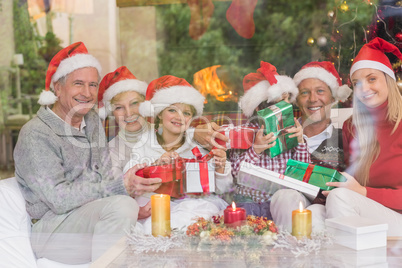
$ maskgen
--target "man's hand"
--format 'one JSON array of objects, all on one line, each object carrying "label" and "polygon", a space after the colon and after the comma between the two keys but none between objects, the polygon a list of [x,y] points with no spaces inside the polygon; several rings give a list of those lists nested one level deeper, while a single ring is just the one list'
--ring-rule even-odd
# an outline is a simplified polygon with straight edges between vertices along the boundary
[{"label": "man's hand", "polygon": [[289,133],[293,133],[295,134],[289,135],[289,138],[297,137],[298,143],[304,143],[303,134],[303,129],[301,125],[297,119],[295,118],[294,117],[295,127],[290,128],[286,131]]},{"label": "man's hand", "polygon": [[138,219],[144,219],[149,217],[150,215],[151,217],[151,201],[150,201],[143,207],[141,207],[139,208]]},{"label": "man's hand", "polygon": [[195,128],[194,135],[194,140],[200,144],[203,147],[209,150],[210,150],[214,147],[218,147],[216,148],[227,150],[224,147],[216,143],[215,138],[217,138],[225,142],[226,142],[230,139],[229,138],[222,134],[216,131],[220,130],[220,128],[216,123],[212,122],[213,123],[210,123],[199,125]]},{"label": "man's hand", "polygon": [[253,146],[254,151],[258,154],[260,154],[265,150],[272,147],[276,144],[276,137],[272,132],[266,135],[262,134],[264,133],[265,126],[261,126],[256,135]]},{"label": "man's hand", "polygon": [[134,166],[127,171],[124,175],[124,185],[128,194],[132,197],[138,196],[142,195],[147,192],[153,192],[160,187],[162,180],[159,178],[143,178],[136,175],[135,174],[137,171],[147,166],[145,165],[147,164],[140,164]]}]

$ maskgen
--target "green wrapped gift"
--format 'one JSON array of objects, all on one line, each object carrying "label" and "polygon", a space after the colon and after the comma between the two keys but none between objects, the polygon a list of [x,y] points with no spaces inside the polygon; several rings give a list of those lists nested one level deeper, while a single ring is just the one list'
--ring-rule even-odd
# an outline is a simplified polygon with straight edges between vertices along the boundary
[{"label": "green wrapped gift", "polygon": [[287,133],[287,129],[292,127],[295,125],[294,120],[293,109],[292,105],[284,101],[280,101],[274,105],[268,107],[268,108],[258,111],[257,113],[260,119],[264,122],[265,126],[265,134],[272,132],[277,136],[276,145],[266,150],[266,153],[273,157],[274,157],[280,154],[297,146],[298,144],[297,137],[289,138],[291,134]]},{"label": "green wrapped gift", "polygon": [[337,170],[319,166],[307,163],[289,159],[287,163],[287,167],[284,175],[297,179],[302,181],[319,187],[323,190],[330,190],[334,188],[326,185],[327,182],[342,182],[346,181],[346,178],[340,174]]}]

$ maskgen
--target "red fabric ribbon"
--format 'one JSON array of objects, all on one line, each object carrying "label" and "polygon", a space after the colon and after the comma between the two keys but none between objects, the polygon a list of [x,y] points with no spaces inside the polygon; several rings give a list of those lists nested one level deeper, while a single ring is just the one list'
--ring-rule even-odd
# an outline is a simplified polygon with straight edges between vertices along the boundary
[{"label": "red fabric ribbon", "polygon": [[315,166],[316,165],[310,164],[309,164],[303,177],[303,180],[301,181],[308,183],[312,173]]},{"label": "red fabric ribbon", "polygon": [[[202,155],[198,147],[195,147],[191,150],[196,159],[182,159],[186,162],[198,162],[199,164],[200,176],[200,180],[203,191],[203,193],[208,193],[210,189],[209,186],[208,162],[213,156],[214,156],[212,150],[207,154],[203,156]],[[213,147],[214,150],[217,147]]]}]

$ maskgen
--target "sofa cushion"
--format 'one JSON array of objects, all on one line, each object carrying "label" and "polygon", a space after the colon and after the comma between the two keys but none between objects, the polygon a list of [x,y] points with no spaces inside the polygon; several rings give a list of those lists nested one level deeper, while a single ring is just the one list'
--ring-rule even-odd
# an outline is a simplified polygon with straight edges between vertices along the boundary
[{"label": "sofa cushion", "polygon": [[0,259],[1,267],[37,267],[35,258],[31,246],[29,237],[30,235],[30,219],[25,208],[25,201],[19,189],[18,184],[15,178],[10,178],[8,179],[0,180],[0,202],[1,206],[0,221]]}]

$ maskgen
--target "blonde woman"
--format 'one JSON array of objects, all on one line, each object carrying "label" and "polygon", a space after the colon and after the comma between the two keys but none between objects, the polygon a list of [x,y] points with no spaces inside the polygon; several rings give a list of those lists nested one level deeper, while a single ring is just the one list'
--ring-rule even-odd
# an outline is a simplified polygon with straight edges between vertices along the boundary
[{"label": "blonde woman", "polygon": [[343,216],[356,215],[366,218],[373,218],[389,225],[388,236],[402,236],[402,178],[400,165],[402,161],[402,125],[400,124],[402,116],[402,96],[397,86],[395,76],[390,62],[384,52],[390,52],[402,60],[402,54],[395,46],[379,38],[375,38],[369,43],[363,46],[353,63],[350,74],[354,89],[354,102],[352,124],[345,124],[343,129],[344,133],[344,144],[345,154],[350,155],[351,166],[347,173],[342,174],[347,178],[347,182],[329,183],[326,185],[340,187],[323,194],[328,195],[326,206],[326,217],[331,218]]}]

